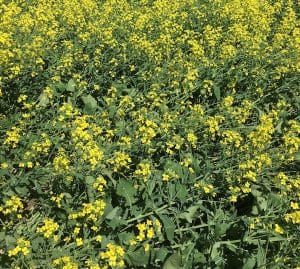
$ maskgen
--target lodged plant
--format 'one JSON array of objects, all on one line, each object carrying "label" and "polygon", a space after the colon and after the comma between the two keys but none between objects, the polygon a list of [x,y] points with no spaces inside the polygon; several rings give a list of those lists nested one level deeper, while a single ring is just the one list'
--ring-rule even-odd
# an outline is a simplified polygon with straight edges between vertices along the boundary
[{"label": "lodged plant", "polygon": [[0,268],[87,268],[91,269],[152,268],[174,269],[205,268],[288,268],[299,269],[300,231],[299,188],[300,134],[299,111],[300,104],[299,89],[300,53],[299,2],[288,0],[204,0],[134,1],[58,0],[54,1],[34,0],[0,1],[0,215]]}]

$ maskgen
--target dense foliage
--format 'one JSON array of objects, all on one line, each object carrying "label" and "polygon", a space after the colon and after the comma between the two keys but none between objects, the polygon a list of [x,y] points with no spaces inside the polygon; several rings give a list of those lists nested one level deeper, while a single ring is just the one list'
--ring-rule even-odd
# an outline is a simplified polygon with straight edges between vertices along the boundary
[{"label": "dense foliage", "polygon": [[161,268],[165,269],[194,268],[299,268],[300,246],[300,179],[299,172],[300,150],[299,96],[300,46],[299,1],[283,0],[106,0],[0,0],[0,253],[0,268],[114,268]]}]

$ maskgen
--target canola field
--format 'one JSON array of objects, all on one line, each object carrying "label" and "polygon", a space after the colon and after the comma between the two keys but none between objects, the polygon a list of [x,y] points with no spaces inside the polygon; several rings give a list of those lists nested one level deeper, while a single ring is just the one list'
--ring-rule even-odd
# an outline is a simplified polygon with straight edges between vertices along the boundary
[{"label": "canola field", "polygon": [[300,0],[44,0],[0,0],[0,268],[50,269],[121,269],[126,268],[203,269],[300,269],[300,73]]}]

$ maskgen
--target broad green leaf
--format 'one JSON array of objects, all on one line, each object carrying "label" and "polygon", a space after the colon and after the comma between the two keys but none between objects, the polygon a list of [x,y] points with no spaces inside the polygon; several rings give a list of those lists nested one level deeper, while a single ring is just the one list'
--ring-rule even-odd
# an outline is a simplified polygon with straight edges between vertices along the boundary
[{"label": "broad green leaf", "polygon": [[128,256],[130,263],[134,266],[144,266],[148,265],[149,261],[150,251],[145,251],[143,247],[141,247],[135,251],[127,251],[126,256]]},{"label": "broad green leaf", "polygon": [[195,206],[190,206],[187,210],[187,211],[182,213],[177,217],[184,219],[185,219],[190,223],[192,223],[194,217],[196,213],[200,206],[198,205],[193,205]]},{"label": "broad green leaf", "polygon": [[242,268],[243,269],[253,269],[256,263],[256,259],[253,257],[249,257],[251,258],[248,258]]},{"label": "broad green leaf", "polygon": [[211,251],[211,258],[214,262],[215,261],[220,257],[220,252],[219,250],[220,246],[220,242],[218,242],[214,243],[214,244]]},{"label": "broad green leaf", "polygon": [[162,269],[180,269],[182,268],[181,259],[181,255],[179,253],[175,253],[171,255],[165,262]]},{"label": "broad green leaf", "polygon": [[114,230],[118,227],[126,223],[126,221],[119,216],[114,218],[110,221],[106,223]]},{"label": "broad green leaf", "polygon": [[120,196],[125,198],[126,200],[127,205],[132,205],[136,200],[135,195],[137,191],[136,190],[131,183],[125,180],[121,179],[118,183],[117,186],[117,194]]},{"label": "broad green leaf", "polygon": [[171,241],[174,239],[174,232],[176,227],[174,223],[174,221],[172,221],[172,219],[166,216],[160,215],[160,218],[163,224],[163,229],[164,229],[168,240]]},{"label": "broad green leaf", "polygon": [[263,197],[257,197],[258,208],[261,210],[265,211],[267,208],[267,200]]},{"label": "broad green leaf", "polygon": [[207,262],[205,255],[201,252],[195,251],[194,258],[194,262],[197,264],[201,263],[204,264]]},{"label": "broad green leaf", "polygon": [[5,239],[5,235],[6,237],[5,233],[6,232],[0,232],[0,241]]},{"label": "broad green leaf", "polygon": [[227,244],[226,242],[226,247],[230,250],[235,253],[237,252],[238,248],[236,245],[229,242]]},{"label": "broad green leaf", "polygon": [[70,92],[74,92],[76,84],[74,80],[72,79],[71,78],[68,82],[67,87],[66,85],[66,90]]},{"label": "broad green leaf", "polygon": [[118,213],[119,207],[117,207],[113,208],[106,216],[106,220],[107,219],[111,220],[116,217],[117,213]]},{"label": "broad green leaf", "polygon": [[15,245],[16,239],[15,238],[9,235],[8,234],[5,238],[6,245],[10,248]]},{"label": "broad green leaf", "polygon": [[214,85],[213,88],[214,94],[218,102],[219,100],[220,102],[220,87],[216,85]]},{"label": "broad green leaf", "polygon": [[179,200],[183,201],[187,198],[188,194],[187,188],[182,184],[178,183],[177,183],[175,187],[177,194],[176,192],[176,196]]},{"label": "broad green leaf", "polygon": [[294,157],[296,161],[300,161],[300,152],[296,152],[298,153],[295,153]]},{"label": "broad green leaf", "polygon": [[127,244],[128,244],[131,239],[134,239],[135,235],[131,233],[127,232],[121,232],[123,233],[119,233],[118,236],[119,240],[124,243]]},{"label": "broad green leaf", "polygon": [[160,261],[164,261],[166,257],[169,253],[168,249],[166,248],[161,248],[157,250],[155,254],[155,260]]},{"label": "broad green leaf", "polygon": [[266,264],[265,249],[261,246],[263,245],[259,244],[257,255],[257,267],[262,269],[265,268],[266,268],[265,265]]},{"label": "broad green leaf", "polygon": [[27,195],[29,190],[28,189],[27,187],[16,187],[15,189],[18,194],[24,197],[25,196]]},{"label": "broad green leaf", "polygon": [[49,99],[47,94],[43,92],[42,92],[38,98],[39,103],[37,104],[42,107],[46,107],[49,103]]},{"label": "broad green leaf", "polygon": [[92,96],[91,95],[81,96],[83,102],[85,106],[84,107],[85,112],[90,113],[94,112],[97,107],[97,103],[96,99]]},{"label": "broad green leaf", "polygon": [[216,236],[220,236],[224,235],[230,226],[230,224],[223,222],[219,223],[216,223],[215,226],[214,231]]}]

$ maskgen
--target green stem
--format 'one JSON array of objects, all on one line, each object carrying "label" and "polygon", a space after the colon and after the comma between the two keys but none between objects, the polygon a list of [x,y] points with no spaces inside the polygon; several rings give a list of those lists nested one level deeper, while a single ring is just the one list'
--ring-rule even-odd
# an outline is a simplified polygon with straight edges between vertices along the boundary
[{"label": "green stem", "polygon": [[169,205],[165,205],[155,210],[145,214],[138,215],[138,216],[131,219],[127,220],[126,224],[128,224],[135,221],[146,217],[155,214],[153,213],[157,213],[169,207]]}]

